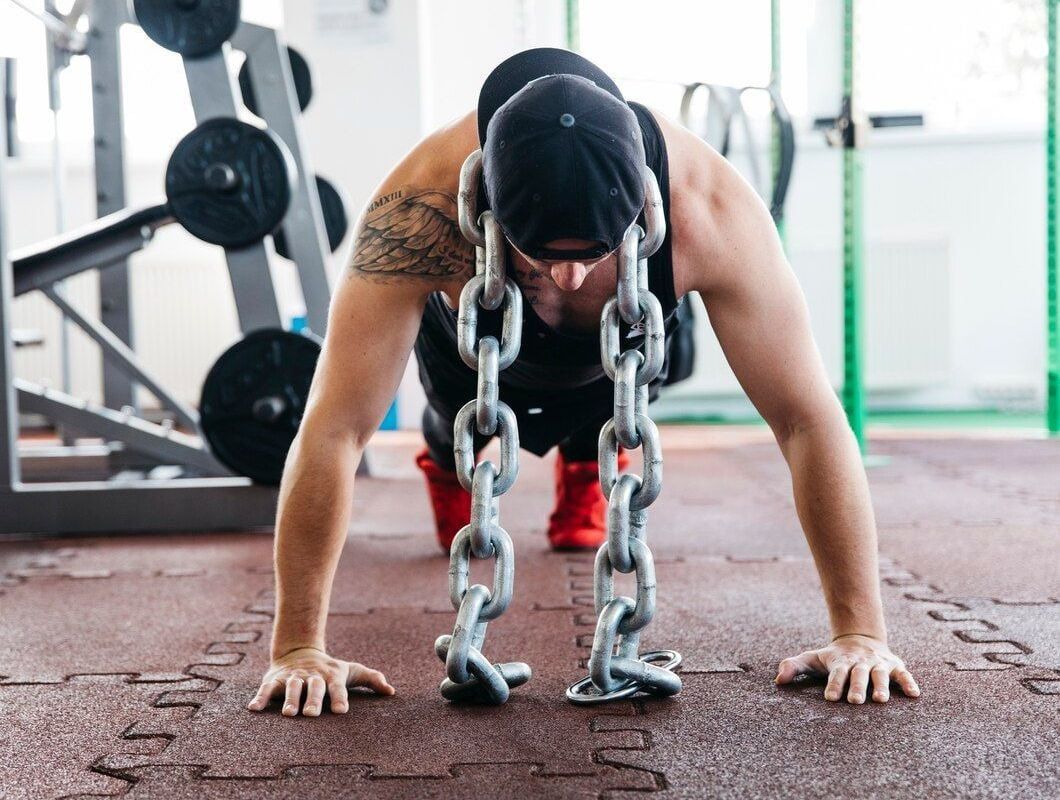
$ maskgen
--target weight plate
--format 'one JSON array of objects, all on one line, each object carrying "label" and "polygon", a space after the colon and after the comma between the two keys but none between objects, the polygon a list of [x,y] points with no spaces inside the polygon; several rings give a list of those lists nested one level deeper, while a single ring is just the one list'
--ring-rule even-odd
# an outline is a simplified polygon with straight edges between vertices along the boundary
[{"label": "weight plate", "polygon": [[286,458],[303,416],[311,382],[320,352],[320,341],[308,335],[269,328],[252,332],[224,352],[210,369],[203,386],[199,407],[201,431],[216,458],[235,472],[265,485],[279,485]]},{"label": "weight plate", "polygon": [[134,0],[133,5],[136,20],[148,37],[163,47],[189,58],[201,57],[216,52],[234,33],[240,21],[240,0]]},{"label": "weight plate", "polygon": [[[318,175],[316,181],[330,251],[335,252],[341,244],[347,233],[349,224],[344,201],[342,196],[335,186],[328,180]],[[285,258],[291,258],[286,237],[283,230],[279,228],[273,234],[273,240],[276,253]]]},{"label": "weight plate", "polygon": [[[303,56],[294,47],[286,46],[287,52],[299,107],[302,112],[306,109],[313,96],[312,80],[309,65]],[[250,58],[248,57],[240,68],[238,75],[238,82],[244,103],[251,112],[259,116],[256,98],[250,78]]]},{"label": "weight plate", "polygon": [[244,247],[257,242],[277,228],[289,206],[295,173],[293,161],[286,147],[274,133],[232,118],[214,118],[202,123],[179,142],[170,158],[166,172],[166,193],[173,216],[191,233],[204,241],[230,248]]}]

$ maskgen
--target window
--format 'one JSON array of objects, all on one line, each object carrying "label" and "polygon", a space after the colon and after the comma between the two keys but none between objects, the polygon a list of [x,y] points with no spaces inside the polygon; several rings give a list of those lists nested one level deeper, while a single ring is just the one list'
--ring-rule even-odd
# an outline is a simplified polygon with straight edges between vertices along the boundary
[{"label": "window", "polygon": [[1044,124],[1045,61],[1047,52],[1046,3],[1041,0],[933,0],[929,4],[918,0],[888,0],[888,2],[860,2],[860,29],[862,97],[867,112],[923,111],[928,129],[962,131],[971,130],[1040,129]]}]

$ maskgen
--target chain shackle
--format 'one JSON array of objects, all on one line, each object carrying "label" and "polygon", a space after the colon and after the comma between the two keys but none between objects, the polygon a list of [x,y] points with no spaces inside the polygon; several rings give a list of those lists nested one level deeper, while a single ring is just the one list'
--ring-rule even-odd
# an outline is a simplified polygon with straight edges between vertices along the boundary
[{"label": "chain shackle", "polygon": [[[458,350],[463,361],[470,369],[478,369],[478,343],[477,337],[478,310],[486,291],[487,275],[475,275],[469,279],[461,292],[457,322],[457,336]],[[510,366],[518,356],[521,344],[522,320],[522,297],[517,285],[510,279],[504,279],[504,304],[498,368],[502,370]]]},{"label": "chain shackle", "polygon": [[638,245],[644,233],[639,225],[634,224],[627,232],[618,251],[615,300],[621,317],[631,326],[642,319],[642,313],[639,307],[638,292],[640,288],[639,273]]},{"label": "chain shackle", "polygon": [[633,572],[635,565],[630,547],[631,540],[643,538],[647,520],[646,511],[632,508],[632,499],[642,485],[641,478],[632,474],[623,474],[619,479],[609,497],[607,519],[609,534],[607,542],[603,546],[609,551],[609,564],[623,574]]},{"label": "chain shackle", "polygon": [[[502,704],[506,702],[511,690],[529,681],[532,676],[529,666],[522,662],[501,663],[491,664],[477,648],[472,648],[469,653],[469,671],[473,677],[466,683],[455,683],[447,677],[440,683],[440,692],[446,700],[456,703],[479,703]],[[441,635],[435,642],[435,654],[444,662],[452,639],[452,635]]]},{"label": "chain shackle", "polygon": [[481,304],[488,310],[496,310],[504,298],[506,278],[506,239],[491,210],[482,214],[480,219],[485,235],[485,243],[481,268],[476,258],[476,272],[485,276],[485,288]]},{"label": "chain shackle", "polygon": [[470,521],[468,526],[471,530],[470,539],[472,552],[476,558],[488,558],[495,554],[491,538],[494,527],[499,524],[499,507],[493,493],[496,472],[491,462],[485,461],[486,467],[475,470],[472,482],[472,500]]},{"label": "chain shackle", "polygon": [[645,260],[654,254],[664,242],[667,230],[666,221],[662,196],[658,181],[653,171],[646,164],[642,169],[645,191],[645,199],[644,214],[646,231],[641,238],[637,250],[637,256],[639,260]]},{"label": "chain shackle", "polygon": [[[505,612],[510,603],[514,587],[514,551],[510,536],[501,526],[493,526],[490,532],[491,556],[495,557],[493,591],[481,587],[488,593],[478,618],[484,622],[492,621]],[[472,531],[470,524],[459,531],[451,546],[449,576],[449,586],[450,600],[455,610],[460,610],[467,594],[470,590],[468,584],[469,579]]]},{"label": "chain shackle", "polygon": [[459,228],[464,238],[477,247],[482,248],[486,247],[485,231],[479,223],[479,216],[477,212],[478,191],[482,180],[482,150],[476,150],[467,156],[461,167],[457,200],[458,222]]},{"label": "chain shackle", "polygon": [[644,412],[639,407],[638,387],[636,383],[637,372],[644,361],[643,354],[636,350],[628,350],[623,352],[619,358],[614,378],[615,387],[613,409],[614,428],[617,441],[622,447],[632,450],[640,446],[641,440],[636,428],[636,415]]},{"label": "chain shackle", "polygon": [[[643,450],[643,462],[644,474],[642,478],[638,478],[638,490],[634,491],[630,507],[636,510],[644,510],[655,501],[661,492],[663,460],[658,430],[653,420],[643,414],[636,414],[635,419],[635,428]],[[619,482],[618,462],[619,442],[617,437],[615,420],[609,420],[604,424],[599,437],[599,471],[601,487],[606,498],[610,499],[613,487]]]},{"label": "chain shackle", "polygon": [[[656,600],[656,586],[654,560],[651,551],[641,539],[631,538],[628,543],[628,550],[636,572],[637,597],[631,612],[620,620],[617,631],[624,635],[640,631],[650,623],[655,614]],[[597,552],[594,567],[594,603],[596,615],[600,615],[606,606],[614,600],[614,570],[609,553],[609,548],[606,543]]]},{"label": "chain shackle", "polygon": [[[631,325],[643,321],[645,347],[644,362],[638,370],[636,381],[638,386],[646,385],[658,376],[664,364],[665,350],[665,330],[661,306],[657,298],[647,290],[637,290],[636,299],[639,316]],[[605,373],[614,381],[617,368],[617,362],[622,353],[619,304],[617,294],[606,302],[602,312],[600,329],[601,359]]]},{"label": "chain shackle", "polygon": [[[501,456],[501,465],[495,476],[493,491],[495,497],[506,493],[514,483],[518,474],[518,456],[519,446],[518,423],[513,410],[505,402],[497,400],[497,424],[496,433],[500,442]],[[480,464],[475,463],[474,434],[478,399],[467,402],[458,412],[454,422],[454,450],[457,476],[462,486],[468,491],[472,492],[474,472],[488,464],[493,469],[492,462],[485,461]]]},{"label": "chain shackle", "polygon": [[[476,271],[461,291],[457,323],[457,346],[462,361],[477,373],[476,397],[460,408],[454,421],[454,453],[458,480],[472,496],[470,520],[455,536],[450,549],[449,596],[457,615],[453,633],[436,638],[435,653],[446,666],[446,678],[439,684],[442,696],[452,702],[505,703],[512,689],[530,680],[531,668],[522,662],[492,664],[482,653],[488,622],[501,616],[510,605],[514,584],[514,551],[509,534],[499,525],[499,497],[512,488],[518,473],[519,440],[517,419],[511,408],[499,399],[500,373],[518,358],[522,332],[522,297],[517,285],[506,276],[506,240],[491,211],[478,213],[477,202],[482,173],[482,151],[475,151],[466,158],[461,170],[458,198],[458,225],[465,238],[476,246]],[[484,436],[498,436],[501,452],[499,470],[489,459],[475,464],[475,431]],[[471,558],[495,558],[493,590],[481,584],[469,585]],[[501,339],[491,335],[478,338],[478,308],[494,311],[503,306]]]},{"label": "chain shackle", "polygon": [[450,641],[445,663],[448,678],[455,683],[466,683],[470,678],[468,662],[474,639],[481,641],[485,638],[485,623],[480,621],[481,612],[490,595],[489,589],[480,584],[476,584],[467,590],[461,603],[458,608],[456,624]]},{"label": "chain shackle", "polygon": [[477,430],[485,437],[496,433],[498,422],[499,382],[499,344],[495,337],[489,336],[479,341],[476,415],[475,422]]}]

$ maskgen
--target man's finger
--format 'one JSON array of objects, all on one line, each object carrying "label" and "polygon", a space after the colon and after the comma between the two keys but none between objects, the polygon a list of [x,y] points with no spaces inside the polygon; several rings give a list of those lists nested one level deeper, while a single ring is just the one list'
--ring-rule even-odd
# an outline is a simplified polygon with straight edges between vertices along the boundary
[{"label": "man's finger", "polygon": [[891,677],[900,687],[905,694],[910,697],[916,697],[920,696],[920,689],[912,675],[905,667],[898,667],[892,673]]},{"label": "man's finger", "polygon": [[340,680],[333,680],[328,684],[327,688],[330,699],[330,708],[333,713],[346,713],[349,707],[348,696],[348,691],[344,682]]},{"label": "man's finger", "polygon": [[874,702],[886,703],[889,699],[890,672],[886,665],[878,665],[871,670],[871,677],[874,688],[872,698]]},{"label": "man's finger", "polygon": [[259,688],[257,693],[253,699],[248,703],[248,708],[255,711],[259,711],[265,708],[273,697],[280,692],[284,684],[281,679],[277,678],[271,680],[263,681]]},{"label": "man's finger", "polygon": [[323,679],[318,675],[312,675],[308,678],[307,685],[307,697],[303,707],[303,715],[308,716],[319,716],[321,712],[326,687]]},{"label": "man's finger", "polygon": [[362,667],[358,668],[356,667],[351,670],[351,679],[347,684],[354,686],[363,686],[371,689],[378,694],[383,695],[393,695],[396,691],[393,686],[389,684],[383,673],[376,670]]},{"label": "man's finger", "polygon": [[832,666],[824,692],[825,699],[831,701],[837,701],[840,699],[850,671],[850,665],[845,662],[840,662]]},{"label": "man's finger", "polygon": [[806,651],[796,656],[787,658],[780,662],[775,680],[776,684],[787,684],[793,681],[796,677],[806,674],[823,674],[827,671],[822,664],[815,651]]},{"label": "man's finger", "polygon": [[300,677],[294,676],[287,679],[285,702],[281,712],[284,716],[295,716],[298,714],[301,697],[304,684],[304,680]]},{"label": "man's finger", "polygon": [[855,704],[861,704],[865,702],[871,669],[867,664],[859,663],[851,671],[849,679],[849,690],[847,696],[847,702]]}]

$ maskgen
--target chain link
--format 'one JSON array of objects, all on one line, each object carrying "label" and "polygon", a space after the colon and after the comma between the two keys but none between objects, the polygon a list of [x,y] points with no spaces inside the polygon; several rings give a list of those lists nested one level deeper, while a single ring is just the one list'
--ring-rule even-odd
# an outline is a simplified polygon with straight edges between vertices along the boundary
[{"label": "chain link", "polygon": [[[682,659],[674,650],[639,654],[640,632],[653,620],[656,606],[656,582],[653,556],[646,542],[648,508],[661,493],[663,460],[657,427],[647,414],[648,384],[660,374],[664,361],[664,326],[661,305],[648,288],[647,259],[665,239],[665,222],[659,190],[653,174],[645,168],[645,221],[648,233],[635,224],[628,232],[619,251],[616,295],[606,303],[601,316],[601,359],[605,372],[615,383],[613,418],[603,425],[599,439],[599,471],[601,488],[608,500],[608,540],[598,550],[594,566],[594,605],[598,617],[589,663],[589,676],[569,686],[566,697],[572,702],[582,704],[603,702],[628,697],[642,691],[658,695],[673,695],[681,691],[681,678],[673,672]],[[620,319],[630,325],[643,324],[644,352],[620,349]],[[643,476],[618,472],[619,447],[643,450]],[[636,598],[614,595],[614,571],[636,574]]]},{"label": "chain link", "polygon": [[[476,246],[476,272],[461,291],[457,323],[458,350],[466,366],[477,371],[477,396],[462,407],[454,420],[454,452],[459,483],[473,496],[470,520],[455,536],[450,550],[449,595],[457,616],[453,634],[440,636],[435,643],[435,653],[445,664],[447,676],[440,685],[441,695],[451,702],[505,703],[511,690],[531,678],[530,666],[520,662],[492,664],[482,653],[488,622],[501,616],[510,604],[514,583],[514,552],[510,535],[500,526],[498,498],[512,488],[518,473],[519,440],[517,419],[511,408],[499,398],[499,373],[518,358],[522,328],[522,297],[516,284],[506,276],[504,236],[490,211],[476,215],[477,193],[481,178],[481,151],[474,152],[463,162],[458,200],[458,220],[461,233]],[[474,437],[476,430],[483,436],[498,436],[501,452],[500,469],[489,460],[475,463]],[[500,341],[494,336],[478,337],[478,307],[493,311],[502,308],[502,329]],[[481,584],[469,585],[471,558],[495,559],[493,590]]]}]

